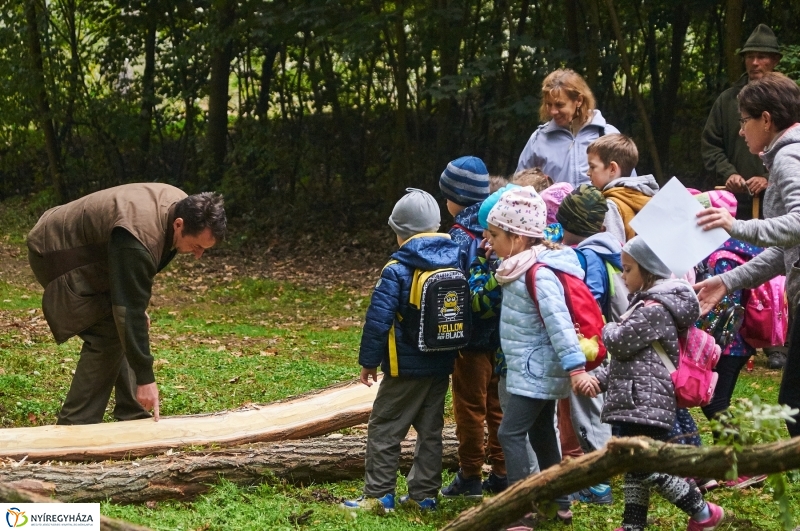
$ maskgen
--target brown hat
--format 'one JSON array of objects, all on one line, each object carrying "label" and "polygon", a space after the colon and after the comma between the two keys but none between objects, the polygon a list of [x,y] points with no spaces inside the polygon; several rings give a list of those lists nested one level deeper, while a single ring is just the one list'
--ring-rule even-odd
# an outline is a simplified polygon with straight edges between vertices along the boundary
[{"label": "brown hat", "polygon": [[754,52],[773,53],[782,56],[777,39],[772,29],[764,24],[759,24],[751,34],[743,47],[739,50],[739,54],[742,55],[748,52]]}]

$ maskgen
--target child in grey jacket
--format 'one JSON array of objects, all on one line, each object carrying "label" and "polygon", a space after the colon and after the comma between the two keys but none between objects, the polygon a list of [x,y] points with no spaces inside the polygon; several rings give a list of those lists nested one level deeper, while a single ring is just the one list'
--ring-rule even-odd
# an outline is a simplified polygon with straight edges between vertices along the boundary
[{"label": "child in grey jacket", "polygon": [[[606,399],[601,420],[618,426],[622,436],[643,436],[666,441],[675,418],[676,406],[675,392],[669,371],[662,362],[653,345],[657,341],[677,367],[679,359],[679,337],[693,325],[699,314],[699,305],[697,297],[689,284],[682,280],[670,279],[671,272],[640,237],[634,237],[622,249],[623,280],[632,294],[631,305],[619,323],[608,323],[603,330],[603,339],[611,359],[609,366],[597,375],[601,389],[606,391]],[[642,531],[646,528],[650,491],[652,487],[666,499],[690,516],[687,531],[710,531],[718,528],[724,517],[723,508],[706,502],[693,481],[662,473],[631,473],[626,474],[624,482],[625,507],[622,526],[616,531]]]}]

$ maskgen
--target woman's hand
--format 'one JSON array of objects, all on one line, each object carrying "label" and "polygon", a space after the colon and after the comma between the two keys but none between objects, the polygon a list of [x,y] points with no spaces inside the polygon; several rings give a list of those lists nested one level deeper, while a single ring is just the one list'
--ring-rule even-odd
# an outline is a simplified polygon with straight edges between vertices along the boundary
[{"label": "woman's hand", "polygon": [[715,276],[694,285],[693,287],[697,293],[700,304],[700,316],[704,316],[718,304],[727,293],[727,289],[723,282],[719,276]]},{"label": "woman's hand", "polygon": [[722,228],[730,233],[735,219],[725,208],[707,208],[697,213],[698,225],[707,231],[716,228]]}]

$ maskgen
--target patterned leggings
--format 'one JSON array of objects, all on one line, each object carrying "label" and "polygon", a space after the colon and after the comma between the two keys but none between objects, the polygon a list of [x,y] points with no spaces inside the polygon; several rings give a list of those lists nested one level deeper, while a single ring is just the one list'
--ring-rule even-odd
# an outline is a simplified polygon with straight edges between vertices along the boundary
[{"label": "patterned leggings", "polygon": [[[651,488],[653,488],[667,500],[691,517],[705,508],[706,504],[694,481],[662,473],[627,473],[624,480],[623,489],[625,501],[625,507],[623,515],[623,530],[628,531],[643,531],[647,524],[647,517]],[[668,440],[668,430],[648,426],[632,424],[619,424],[621,436],[644,436],[663,441]]]}]

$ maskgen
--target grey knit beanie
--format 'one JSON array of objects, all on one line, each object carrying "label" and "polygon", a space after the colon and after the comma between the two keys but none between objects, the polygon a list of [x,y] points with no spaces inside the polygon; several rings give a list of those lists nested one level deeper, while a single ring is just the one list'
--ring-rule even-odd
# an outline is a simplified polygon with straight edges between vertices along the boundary
[{"label": "grey knit beanie", "polygon": [[672,272],[656,255],[640,236],[635,236],[623,246],[622,251],[629,255],[643,268],[658,277],[665,278],[672,278]]},{"label": "grey knit beanie", "polygon": [[406,188],[407,193],[399,200],[394,207],[388,223],[397,235],[404,240],[420,233],[438,231],[441,221],[441,215],[439,206],[430,194],[422,190],[414,188]]}]

